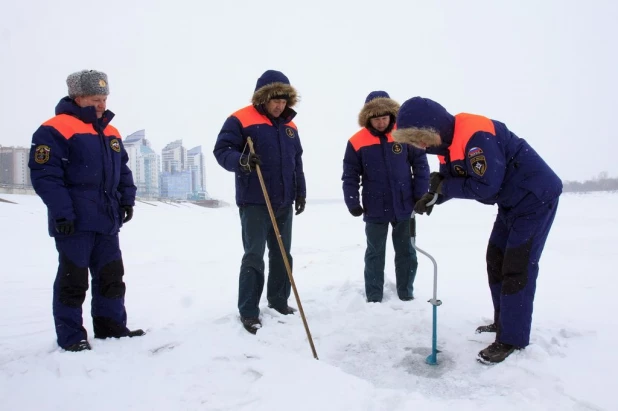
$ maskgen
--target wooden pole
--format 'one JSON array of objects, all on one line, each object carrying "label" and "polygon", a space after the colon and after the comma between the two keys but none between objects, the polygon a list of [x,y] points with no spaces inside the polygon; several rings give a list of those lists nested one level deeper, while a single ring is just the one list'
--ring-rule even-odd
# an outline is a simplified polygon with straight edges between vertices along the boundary
[{"label": "wooden pole", "polygon": [[[261,171],[260,166],[256,164],[256,169],[267,207],[283,259],[285,266],[291,285],[305,329],[312,353],[315,359],[319,359],[316,351],[308,325],[300,299],[295,283],[285,248],[283,244],[276,220],[264,181]],[[247,141],[251,153],[255,154],[253,143],[251,137],[247,137]]]}]

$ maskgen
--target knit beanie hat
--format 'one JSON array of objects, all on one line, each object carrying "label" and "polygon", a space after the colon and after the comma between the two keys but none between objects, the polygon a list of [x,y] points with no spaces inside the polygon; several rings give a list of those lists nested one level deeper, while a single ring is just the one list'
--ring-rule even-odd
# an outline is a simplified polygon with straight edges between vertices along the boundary
[{"label": "knit beanie hat", "polygon": [[287,107],[293,107],[298,101],[298,97],[297,92],[290,84],[289,78],[282,73],[282,72],[274,70],[268,70],[263,73],[257,81],[254,93],[252,99],[252,103],[255,105],[265,104],[270,100],[276,98],[282,98],[287,100]]}]

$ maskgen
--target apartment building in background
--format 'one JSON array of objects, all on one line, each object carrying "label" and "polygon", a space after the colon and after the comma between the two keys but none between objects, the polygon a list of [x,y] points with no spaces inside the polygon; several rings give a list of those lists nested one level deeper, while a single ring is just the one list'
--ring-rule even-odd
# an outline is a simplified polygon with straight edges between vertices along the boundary
[{"label": "apartment building in background", "polygon": [[122,139],[129,158],[129,167],[132,172],[135,184],[137,188],[137,196],[146,199],[154,199],[160,197],[160,181],[161,157],[152,148],[150,143],[146,138],[146,134],[145,130],[139,130]]},{"label": "apartment building in background", "polygon": [[188,150],[187,158],[187,169],[192,173],[192,189],[193,199],[202,200],[210,199],[206,189],[206,176],[205,157],[202,151],[202,147],[201,145]]}]

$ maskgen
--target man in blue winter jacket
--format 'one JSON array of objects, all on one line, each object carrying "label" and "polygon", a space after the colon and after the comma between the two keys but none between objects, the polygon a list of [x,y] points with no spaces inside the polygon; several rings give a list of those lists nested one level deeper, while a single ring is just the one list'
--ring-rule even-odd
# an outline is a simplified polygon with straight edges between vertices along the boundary
[{"label": "man in blue winter jacket", "polygon": [[126,327],[127,317],[124,303],[125,285],[123,281],[124,270],[118,235],[120,227],[132,218],[136,191],[131,172],[127,165],[128,157],[117,129],[109,124],[115,114],[105,108],[109,87],[107,74],[94,70],[82,70],[67,77],[68,96],[60,100],[55,110],[56,116],[42,124],[33,136],[29,162],[33,187],[48,208],[48,232],[54,238],[59,255],[59,265],[53,291],[53,312],[58,345],[67,351],[91,350],[83,324],[82,307],[88,287],[88,270],[92,275],[92,300],[91,311],[95,339],[142,336],[144,332],[140,329],[131,331]]},{"label": "man in blue winter jacket", "polygon": [[499,363],[514,351],[529,345],[533,306],[540,257],[555,216],[562,187],[561,180],[527,142],[514,134],[502,123],[482,116],[464,113],[453,116],[441,105],[429,99],[414,96],[401,106],[394,135],[396,141],[414,145],[440,157],[440,172],[431,173],[429,191],[415,205],[416,214],[431,213],[433,205],[428,205],[435,193],[439,195],[438,205],[452,198],[474,199],[485,204],[498,204],[498,213],[489,241],[486,258],[489,283],[494,309],[494,324],[479,327],[476,332],[497,332],[495,342],[478,353],[478,360],[484,363]]},{"label": "man in blue winter jacket", "polygon": [[[252,104],[237,111],[227,118],[218,136],[213,152],[219,164],[228,171],[235,173],[236,199],[240,215],[244,253],[240,267],[238,307],[243,328],[254,335],[261,326],[259,303],[264,286],[265,278],[264,252],[268,244],[269,272],[267,286],[268,306],[284,315],[293,314],[296,310],[288,305],[291,287],[259,179],[255,169],[259,164],[290,267],[293,262],[290,252],[292,236],[293,206],[298,216],[305,210],[306,187],[302,159],[303,152],[297,128],[292,120],[297,113],[292,109],[298,100],[297,92],[283,73],[269,69],[258,79],[252,99]],[[247,143],[248,136],[253,140],[255,155],[250,152]]]},{"label": "man in blue winter jacket", "polygon": [[[346,205],[353,216],[364,216],[367,243],[364,274],[366,298],[368,302],[382,302],[383,294],[386,243],[389,225],[392,225],[392,239],[395,252],[395,263],[396,285],[398,298],[403,301],[413,300],[413,286],[418,264],[410,233],[411,216],[415,202],[427,191],[429,175],[428,162],[424,151],[394,141],[391,134],[394,127],[399,105],[385,91],[374,91],[367,96],[365,103],[359,114],[358,122],[361,129],[348,140],[343,162],[343,192]],[[359,187],[362,183],[362,203],[359,194]]]}]

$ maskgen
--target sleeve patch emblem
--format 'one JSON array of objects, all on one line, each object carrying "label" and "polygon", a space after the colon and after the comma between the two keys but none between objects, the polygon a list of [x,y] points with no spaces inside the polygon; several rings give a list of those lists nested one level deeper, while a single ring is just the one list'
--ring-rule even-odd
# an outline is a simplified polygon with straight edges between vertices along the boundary
[{"label": "sleeve patch emblem", "polygon": [[295,137],[295,133],[293,128],[289,127],[287,127],[285,132],[288,137],[293,138]]},{"label": "sleeve patch emblem", "polygon": [[118,140],[114,138],[110,142],[110,146],[114,151],[119,152],[121,151],[120,146],[120,144]]},{"label": "sleeve patch emblem", "polygon": [[40,145],[35,148],[34,159],[36,163],[40,164],[44,164],[48,162],[50,158],[50,154],[51,150],[49,146],[44,145]]},{"label": "sleeve patch emblem", "polygon": [[485,156],[481,155],[480,155],[470,159],[470,162],[474,173],[482,177],[485,173],[487,169],[487,165]]},{"label": "sleeve patch emblem", "polygon": [[392,145],[392,149],[393,153],[397,154],[401,154],[403,150],[402,145],[399,143],[395,143]]},{"label": "sleeve patch emblem", "polygon": [[467,174],[466,170],[460,165],[455,165],[454,167],[455,173],[459,176],[466,176]]}]

